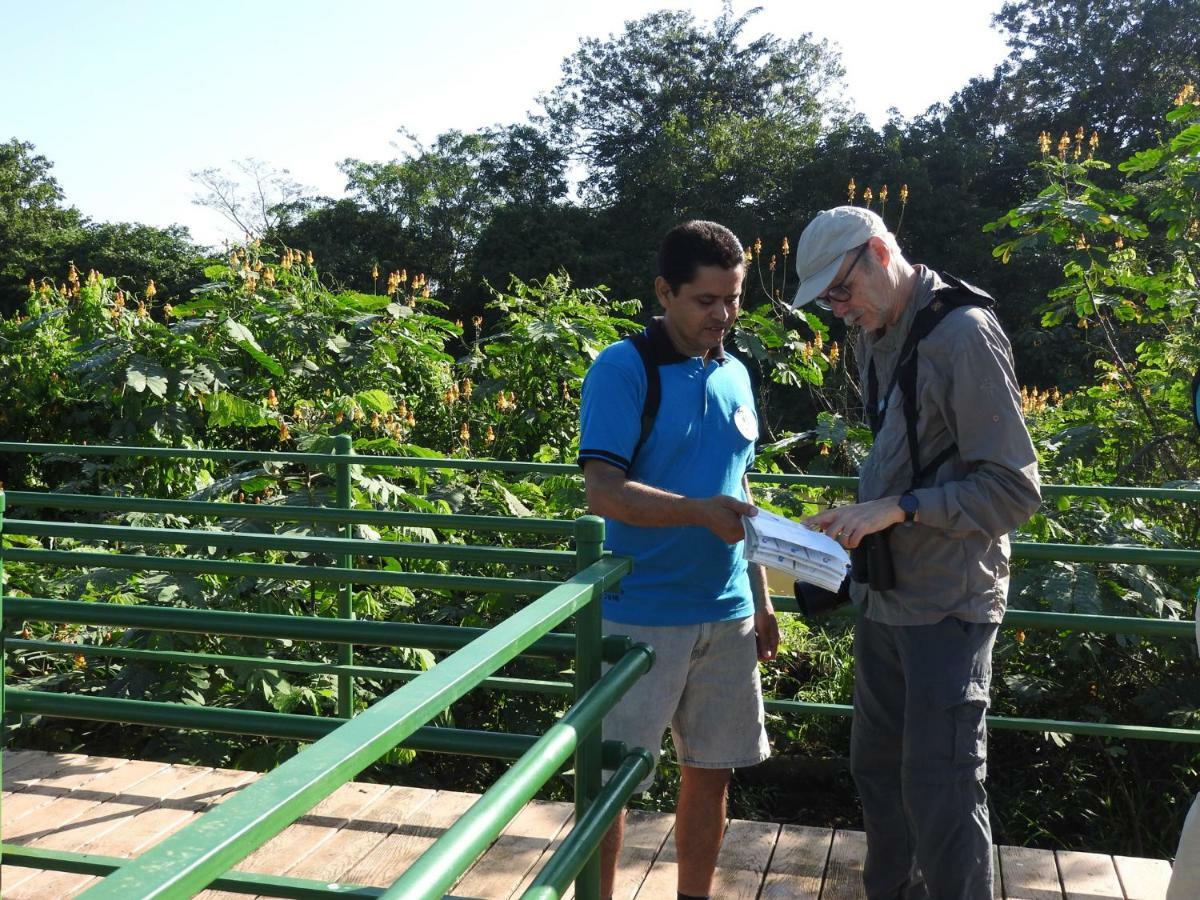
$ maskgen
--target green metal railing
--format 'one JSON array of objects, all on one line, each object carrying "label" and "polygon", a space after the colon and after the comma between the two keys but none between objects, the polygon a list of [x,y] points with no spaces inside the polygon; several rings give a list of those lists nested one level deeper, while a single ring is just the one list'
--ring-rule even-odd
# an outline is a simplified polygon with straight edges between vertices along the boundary
[{"label": "green metal railing", "polygon": [[[248,801],[224,805],[137,862],[1,846],[4,863],[111,874],[88,897],[183,896],[206,885],[286,896],[439,897],[541,785],[573,754],[576,777],[576,825],[525,896],[555,898],[576,877],[579,897],[595,897],[598,870],[595,850],[608,825],[651,765],[648,755],[602,741],[597,724],[611,704],[650,663],[650,654],[611,637],[601,640],[598,596],[628,565],[605,555],[596,521],[425,514],[351,508],[350,467],[562,474],[577,472],[574,466],[479,460],[354,455],[347,437],[330,454],[11,444],[0,442],[0,452],[113,457],[179,457],[227,462],[287,462],[333,472],[337,507],[314,507],[7,491],[9,512],[42,509],[179,515],[202,519],[313,523],[337,528],[338,537],[254,534],[213,530],[135,527],[3,517],[4,494],[0,491],[0,520],[7,535],[37,539],[38,547],[9,546],[0,556],[12,562],[303,580],[337,585],[336,618],[85,603],[28,597],[0,596],[0,611],[8,619],[334,643],[335,659],[319,661],[158,650],[6,636],[5,649],[162,663],[239,666],[335,676],[337,683],[337,717],[319,717],[10,690],[0,700],[9,713],[53,715],[315,741],[313,746],[256,783]],[[515,759],[513,766],[444,837],[388,890],[316,884],[294,879],[264,879],[228,869],[332,790],[394,747]],[[437,590],[494,592],[535,598],[515,616],[492,630],[354,620],[353,586],[386,585]],[[426,725],[430,718],[474,688],[573,696],[571,710],[544,735],[485,734]],[[575,551],[370,541],[353,538],[354,524],[576,537]],[[1190,621],[1009,610],[1005,627],[1190,638],[1196,626]],[[1200,550],[1014,542],[1014,558],[1200,568]],[[989,716],[990,728],[1199,743],[1200,730]],[[429,672],[358,664],[354,647],[419,647],[453,653]],[[1043,494],[1200,503],[1200,490],[1045,485]],[[518,654],[575,659],[575,682],[500,677],[495,668]],[[412,572],[366,567],[354,558],[439,561],[510,567],[509,577]],[[238,555],[268,552],[315,556],[320,565],[154,555],[165,546],[218,548]],[[402,688],[353,717],[355,679],[402,682]],[[849,716],[849,705],[767,700],[768,710],[795,715]],[[842,490],[856,479],[815,476],[750,475],[755,482]],[[116,543],[121,553],[52,548],[66,539]],[[793,597],[774,597],[780,612],[798,611]],[[550,630],[573,614],[575,635]],[[601,765],[617,774],[600,788]],[[615,664],[601,679],[601,660]]]}]

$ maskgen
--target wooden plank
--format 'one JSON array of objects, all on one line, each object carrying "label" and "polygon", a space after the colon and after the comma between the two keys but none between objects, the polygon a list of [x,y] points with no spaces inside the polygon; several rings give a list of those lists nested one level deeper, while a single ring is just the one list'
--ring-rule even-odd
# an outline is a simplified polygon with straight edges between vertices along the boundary
[{"label": "wooden plank", "polygon": [[75,756],[53,772],[30,783],[22,790],[11,795],[4,804],[1,828],[7,836],[19,820],[77,789],[81,788],[96,779],[110,774],[127,764],[128,760]]},{"label": "wooden plank", "polygon": [[1126,900],[1111,857],[1103,854],[1058,850],[1055,854],[1064,893],[1068,900]]},{"label": "wooden plank", "polygon": [[833,829],[803,826],[785,825],[780,832],[760,896],[762,900],[801,900],[806,897],[815,900],[820,894],[833,837]]},{"label": "wooden plank", "polygon": [[[120,828],[83,848],[84,852],[130,858],[135,856],[191,821],[194,817],[222,800],[241,787],[259,777],[257,773],[224,769],[210,770],[184,766],[184,776],[173,791],[158,804],[136,814]],[[82,885],[85,890],[100,879],[95,878]]]},{"label": "wooden plank", "polygon": [[[565,804],[569,807],[568,814],[558,832],[554,835],[537,860],[535,860],[529,871],[512,893],[511,898],[519,898],[528,890],[532,882],[538,873],[561,844],[565,837],[569,834],[574,822],[574,813],[573,804]],[[573,885],[567,887],[561,900],[574,900]]]},{"label": "wooden plank", "polygon": [[754,900],[758,897],[776,845],[780,829],[779,824],[741,820],[731,820],[726,829],[718,857],[711,895],[732,900]]},{"label": "wooden plank", "polygon": [[[165,766],[150,777],[109,801],[100,804],[88,813],[85,821],[78,821],[74,827],[50,834],[33,842],[37,847],[81,852],[95,852],[97,845],[118,829],[126,827],[136,814],[161,802],[164,796],[179,790],[181,784],[195,779],[208,770],[185,766]],[[45,871],[37,876],[36,889],[30,880],[17,886],[6,884],[6,894],[13,900],[22,900],[26,897],[64,898],[75,896],[94,880],[92,876],[61,872]]]},{"label": "wooden plank", "polygon": [[451,890],[456,897],[477,897],[486,900],[503,900],[512,896],[573,813],[571,804],[532,801],[511,821],[502,834]]},{"label": "wooden plank", "polygon": [[1062,900],[1063,894],[1053,851],[1007,846],[1001,846],[999,850],[1005,892],[1008,900]]},{"label": "wooden plank", "polygon": [[1126,897],[1130,900],[1164,900],[1171,873],[1171,865],[1166,860],[1156,859],[1145,859],[1120,856],[1114,856],[1113,861]]},{"label": "wooden plank", "polygon": [[351,822],[319,846],[316,851],[298,854],[295,863],[280,874],[329,882],[347,881],[343,874],[375,850],[376,846],[389,834],[435,796],[436,791],[405,787],[389,787]]},{"label": "wooden plank", "polygon": [[[238,871],[268,874],[279,874],[295,863],[298,857],[318,848],[385,792],[387,786],[367,783],[348,783],[343,785],[234,866]],[[197,900],[245,900],[247,894],[231,892],[206,890],[196,894]]]},{"label": "wooden plank", "polygon": [[821,893],[821,900],[865,900],[865,892],[862,880],[866,849],[866,836],[862,832],[838,830],[834,834],[831,845],[824,886]]},{"label": "wooden plank", "polygon": [[17,750],[13,751],[0,751],[0,763],[3,769],[3,790],[7,791],[12,789],[16,774],[24,767],[34,763],[40,763],[49,755],[40,751],[26,750]]},{"label": "wooden plank", "polygon": [[346,882],[387,887],[479,798],[475,795],[449,791],[440,791],[427,803],[423,804],[407,822],[401,824],[381,841],[374,850],[350,869],[343,878]]}]

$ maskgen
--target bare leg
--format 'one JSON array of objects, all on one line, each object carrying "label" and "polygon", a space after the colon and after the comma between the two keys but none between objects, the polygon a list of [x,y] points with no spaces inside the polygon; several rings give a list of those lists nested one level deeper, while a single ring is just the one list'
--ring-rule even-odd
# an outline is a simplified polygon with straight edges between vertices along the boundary
[{"label": "bare leg", "polygon": [[625,809],[621,811],[602,840],[600,850],[600,863],[601,873],[600,896],[602,900],[613,896],[616,868],[623,840],[626,814]]},{"label": "bare leg", "polygon": [[726,789],[731,776],[731,769],[709,769],[681,766],[681,783],[676,813],[675,837],[678,862],[678,889],[681,893],[696,896],[710,895],[716,862],[725,828],[726,802]]}]

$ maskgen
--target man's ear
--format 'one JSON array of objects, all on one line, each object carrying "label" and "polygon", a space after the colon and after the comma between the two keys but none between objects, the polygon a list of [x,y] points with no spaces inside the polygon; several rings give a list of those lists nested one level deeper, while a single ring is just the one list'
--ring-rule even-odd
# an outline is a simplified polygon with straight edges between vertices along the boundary
[{"label": "man's ear", "polygon": [[669,308],[670,302],[674,295],[667,280],[661,276],[657,276],[654,283],[655,294],[664,310]]},{"label": "man's ear", "polygon": [[876,261],[880,268],[886,268],[890,261],[891,249],[886,241],[878,236],[873,236],[868,239],[869,251]]}]

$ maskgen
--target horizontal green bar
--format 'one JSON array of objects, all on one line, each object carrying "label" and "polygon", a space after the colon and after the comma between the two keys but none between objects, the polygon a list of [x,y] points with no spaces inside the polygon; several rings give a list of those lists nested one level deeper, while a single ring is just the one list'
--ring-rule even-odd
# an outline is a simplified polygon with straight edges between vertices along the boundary
[{"label": "horizontal green bar", "polygon": [[1026,559],[1154,565],[1165,566],[1200,567],[1200,550],[1163,549],[1128,546],[1014,542],[1012,546],[1012,557],[1018,559]]},{"label": "horizontal green bar", "polygon": [[[7,649],[125,660],[138,660],[151,664],[179,664],[191,666],[223,666],[291,672],[309,675],[348,675],[352,677],[389,681],[408,681],[422,674],[425,670],[395,669],[380,667],[273,658],[141,649],[115,646],[68,643],[6,637],[4,642]],[[480,683],[479,688],[514,692],[535,693],[553,696],[573,695],[572,683],[502,677],[491,677]]]},{"label": "horizontal green bar", "polygon": [[511,767],[415,861],[396,879],[383,896],[389,900],[414,900],[420,898],[438,899],[492,842],[554,773],[559,770],[585,738],[599,727],[603,717],[653,664],[654,651],[645,644],[638,644],[616,664],[538,740],[534,747]]},{"label": "horizontal green bar", "polygon": [[430,672],[402,686],[336,730],[140,856],[84,895],[91,900],[126,900],[130,897],[161,898],[193,894],[244,858],[333,791],[405,739],[552,628],[590,602],[598,601],[604,582],[628,563],[601,559],[444,660]]},{"label": "horizontal green bar", "polygon": [[73,494],[45,492],[8,491],[9,508],[42,508],[96,510],[110,512],[136,512],[218,518],[278,521],[297,521],[333,524],[365,524],[395,527],[424,527],[449,530],[532,533],[568,536],[574,533],[575,521],[529,517],[507,517],[426,513],[328,507],[295,506],[271,503],[239,503]]},{"label": "horizontal green bar", "polygon": [[363,455],[355,454],[352,460],[343,455],[278,451],[256,451],[155,447],[127,447],[108,445],[62,445],[39,443],[0,442],[0,453],[58,454],[66,456],[82,456],[150,458],[205,459],[237,462],[252,461],[292,462],[317,467],[349,463],[353,465],[477,471],[511,471],[550,474],[579,473],[577,465],[496,460]]},{"label": "horizontal green bar", "polygon": [[[385,622],[363,619],[340,619],[290,615],[56,600],[15,596],[4,596],[4,618],[77,624],[99,625],[271,639],[285,639],[387,646],[416,647],[437,650],[457,650],[487,633],[487,629],[453,626]],[[575,652],[575,638],[573,634],[555,632],[544,636],[531,645],[525,655],[572,659]],[[632,644],[627,636],[610,635],[603,638],[603,659],[612,663],[621,658]],[[623,571],[628,561],[620,560],[616,571]]]},{"label": "horizontal green bar", "polygon": [[95,552],[6,548],[3,553],[5,561],[144,571],[161,571],[271,579],[397,586],[437,590],[487,592],[537,596],[558,585],[561,581],[401,572],[373,569],[349,569],[276,563],[257,563],[237,561]]},{"label": "horizontal green bar", "polygon": [[[298,900],[324,900],[328,898],[376,898],[384,892],[376,887],[239,872],[231,872],[214,879],[211,888],[252,895],[256,894]],[[0,846],[0,860],[5,865],[82,874],[107,875],[117,870],[130,861],[126,858],[29,847],[6,843]]]},{"label": "horizontal green bar", "polygon": [[[1111,616],[1012,609],[1008,608],[1002,623],[1002,627],[1038,630],[1065,630],[1082,633],[1121,634],[1157,637],[1181,637],[1191,639],[1195,634],[1196,624],[1190,620]],[[831,623],[848,624],[857,614],[857,608],[850,604],[845,604],[813,620],[809,624]],[[794,596],[772,595],[772,603],[777,612],[801,614]]]},{"label": "horizontal green bar", "polygon": [[114,541],[137,544],[168,544],[195,547],[213,547],[245,552],[278,551],[296,553],[318,553],[333,556],[348,554],[371,557],[425,559],[507,564],[526,566],[574,566],[577,558],[573,552],[451,544],[368,540],[337,537],[256,534],[218,530],[199,530],[71,523],[6,518],[4,524],[6,534],[40,537],[69,538],[85,541]]},{"label": "horizontal green bar", "polygon": [[[1200,730],[1161,727],[1008,717],[989,715],[987,719],[988,727],[993,729],[1087,735],[1126,739],[1149,740],[1184,743],[1200,743]],[[851,705],[818,703],[784,700],[764,700],[766,710],[781,713],[796,713],[837,717],[850,717],[853,711]]]},{"label": "horizontal green bar", "polygon": [[618,814],[636,790],[637,786],[654,768],[653,758],[645,748],[636,748],[625,757],[582,818],[574,826],[523,895],[523,900],[558,900],[594,853]]},{"label": "horizontal green bar", "polygon": [[[24,714],[244,735],[311,742],[326,736],[349,720],[333,717],[322,717],[252,710],[205,707],[183,704],[35,691],[7,687],[5,694],[10,711]],[[508,760],[517,759],[535,745],[538,736],[515,733],[478,731],[440,726],[422,726],[397,746],[418,752],[429,752]],[[614,766],[623,753],[623,743],[605,740],[602,750],[605,766]]]},{"label": "horizontal green bar", "polygon": [[[107,445],[62,445],[39,443],[0,442],[0,453],[59,454],[70,456],[153,457],[239,461],[268,461],[291,462],[320,466],[346,464],[346,457],[333,454],[154,447],[124,447]],[[449,458],[434,458],[355,455],[353,465],[409,467],[472,471],[483,470],[552,474],[579,474],[579,468],[572,464]],[[1043,484],[1041,488],[1043,496],[1091,496],[1115,499],[1135,499],[1200,502],[1200,489],[1123,486]],[[795,484],[819,487],[852,488],[859,480],[852,476],[766,473],[749,473],[751,483]]]}]

